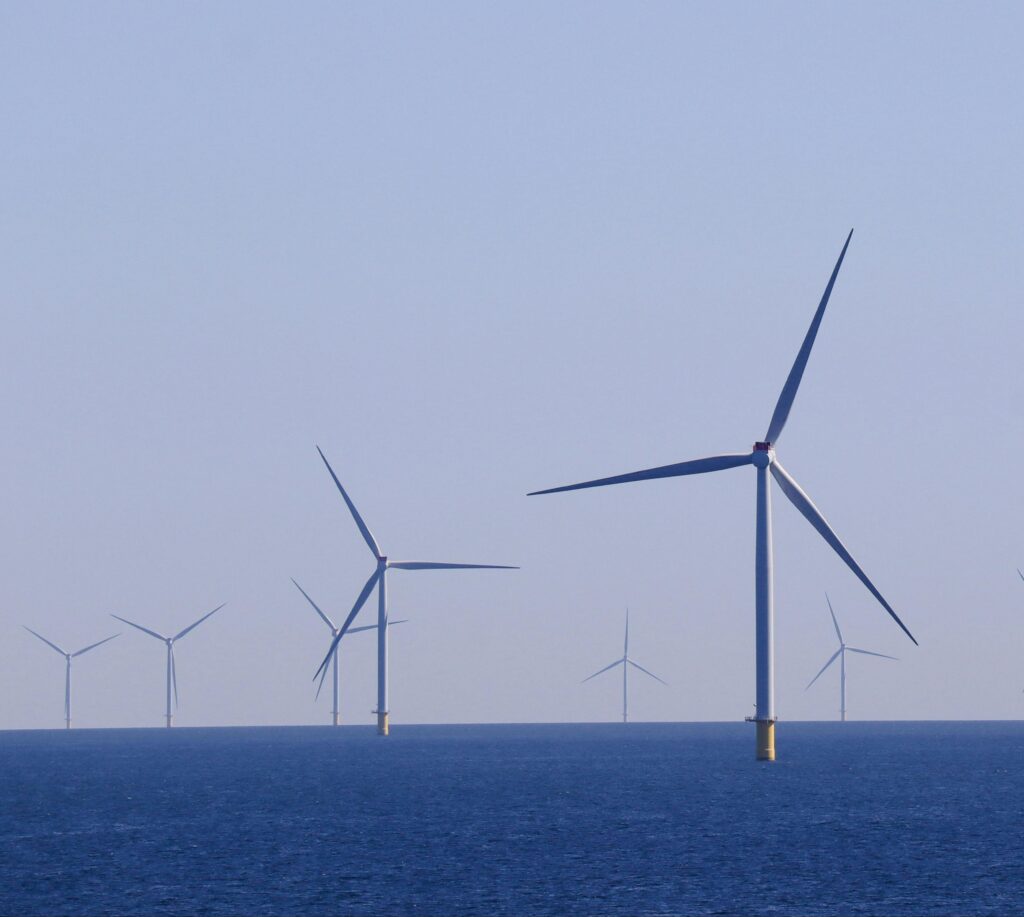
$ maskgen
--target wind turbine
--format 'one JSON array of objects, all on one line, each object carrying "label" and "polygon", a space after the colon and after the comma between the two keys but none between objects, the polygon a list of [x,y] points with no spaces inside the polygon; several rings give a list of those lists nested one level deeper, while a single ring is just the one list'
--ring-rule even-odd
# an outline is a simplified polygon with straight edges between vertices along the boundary
[{"label": "wind turbine", "polygon": [[712,472],[752,465],[756,472],[755,611],[756,625],[756,713],[751,719],[756,723],[756,755],[759,760],[775,760],[774,726],[776,721],[774,695],[773,571],[771,525],[771,499],[768,477],[769,470],[784,494],[848,566],[913,642],[917,641],[854,559],[811,500],[776,458],[775,448],[788,417],[830,296],[852,235],[852,229],[839,256],[811,324],[778,400],[764,441],[755,442],[752,452],[713,456],[535,492],[529,495],[543,494],[646,480]]},{"label": "wind turbine", "polygon": [[176,709],[178,702],[178,696],[175,661],[174,656],[174,643],[179,640],[222,608],[227,604],[223,603],[173,636],[168,637],[117,615],[111,616],[165,643],[166,647],[166,725],[168,729],[173,725],[172,692],[173,688],[174,708]]},{"label": "wind turbine", "polygon": [[320,676],[321,686],[326,675],[327,668],[338,644],[375,587],[378,588],[378,698],[376,711],[378,722],[378,735],[389,735],[388,682],[388,628],[386,588],[386,574],[391,569],[410,570],[462,569],[519,569],[515,566],[411,561],[391,561],[383,553],[321,450],[317,447],[318,452],[348,508],[364,540],[375,558],[376,567],[365,584],[347,618],[334,637],[329,650],[313,678]]},{"label": "wind turbine", "polygon": [[896,657],[852,647],[845,644],[840,628],[829,599],[826,592],[826,599],[839,643],[839,648],[806,687],[805,691],[809,689],[831,665],[838,658],[840,662],[840,671],[841,699],[840,718],[841,722],[846,722],[846,670],[845,653],[850,652],[883,658],[896,661]]},{"label": "wind turbine", "polygon": [[66,664],[65,691],[65,715],[66,729],[71,729],[71,660],[115,638],[120,634],[113,635],[73,653],[67,652],[27,626],[22,625],[27,631],[49,646],[65,658]]},{"label": "wind turbine", "polygon": [[[337,727],[340,723],[339,694],[339,677],[338,658],[340,645],[335,645],[332,654],[333,692],[332,725]],[[340,630],[294,579],[291,580],[332,632],[332,637],[338,635]],[[379,625],[376,624],[358,627],[350,627],[347,633],[352,634],[377,629]],[[388,622],[388,626],[394,626],[403,623],[407,623],[407,618]]]},{"label": "wind turbine", "polygon": [[624,650],[623,656],[619,659],[599,670],[585,679],[580,683],[585,683],[595,677],[620,665],[623,665],[623,723],[628,723],[628,668],[632,666],[647,675],[667,686],[667,683],[628,657],[629,630],[629,614],[627,608],[626,615]]}]

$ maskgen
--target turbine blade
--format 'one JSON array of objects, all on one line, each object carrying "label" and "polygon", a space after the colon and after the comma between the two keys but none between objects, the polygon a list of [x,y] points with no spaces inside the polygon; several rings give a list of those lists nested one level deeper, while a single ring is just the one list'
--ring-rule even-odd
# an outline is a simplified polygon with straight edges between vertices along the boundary
[{"label": "turbine blade", "polygon": [[[379,626],[377,623],[372,625],[368,625],[350,628],[347,632],[350,635],[355,633],[373,630],[377,630]],[[402,623],[406,623],[409,619],[390,620],[389,618],[387,625],[388,627],[397,625]]]},{"label": "turbine blade", "polygon": [[625,659],[619,659],[589,676],[580,683],[582,684],[603,673],[624,663]]},{"label": "turbine blade", "polygon": [[1021,579],[1024,580],[1024,572],[1022,572],[1018,567],[1017,571]]},{"label": "turbine blade", "polygon": [[821,322],[835,282],[854,231],[851,229],[834,268],[823,295],[779,398],[766,435],[766,442],[776,444],[785,425],[795,398]]},{"label": "turbine blade", "polygon": [[61,648],[33,630],[22,624],[23,628],[63,656],[68,655]]},{"label": "turbine blade", "polygon": [[626,614],[625,627],[624,650],[624,658],[628,657],[629,629],[629,611],[627,607]]},{"label": "turbine blade", "polygon": [[393,562],[389,561],[387,567],[406,570],[448,569],[521,569],[517,566],[482,564],[448,563],[417,561],[403,561]]},{"label": "turbine blade", "polygon": [[314,681],[320,675],[321,686],[326,675],[331,657],[341,639],[349,629],[352,622],[365,603],[382,574],[383,568],[378,566],[371,575],[364,586],[346,620],[335,636],[323,661],[314,674]]},{"label": "turbine blade", "polygon": [[808,684],[805,689],[806,692],[818,679],[840,655],[842,652],[842,648],[840,648],[829,659],[817,674]]},{"label": "turbine blade", "polygon": [[826,592],[826,598],[836,633],[840,643],[843,644],[843,638],[828,595]]},{"label": "turbine blade", "polygon": [[332,468],[318,445],[317,450],[326,467],[349,509],[358,528],[368,546],[376,558],[382,557],[380,548]]},{"label": "turbine blade", "polygon": [[632,660],[627,660],[629,664],[658,681],[664,685],[668,686],[668,683],[636,663]]},{"label": "turbine blade", "polygon": [[88,646],[72,654],[73,658],[79,656],[119,636],[119,634],[116,634]]},{"label": "turbine blade", "polygon": [[223,603],[214,609],[206,614],[196,621],[178,633],[172,639],[176,641],[180,639],[225,606],[227,603]]},{"label": "turbine blade", "polygon": [[170,652],[172,681],[175,703],[175,709],[176,711],[179,705],[176,671],[176,665],[174,653],[172,644]]},{"label": "turbine blade", "polygon": [[898,657],[893,657],[889,655],[879,653],[856,648],[850,647],[845,647],[848,651],[866,655],[889,659],[891,660],[898,661]]},{"label": "turbine blade", "polygon": [[750,464],[751,454],[728,454],[698,459],[590,481],[533,492],[527,495],[540,495],[638,481],[719,471]]},{"label": "turbine blade", "polygon": [[292,582],[322,619],[332,631],[336,628],[333,622],[319,607],[298,583],[292,577]]},{"label": "turbine blade", "polygon": [[[318,684],[314,700],[318,700],[320,694],[326,678],[321,678]],[[338,652],[336,646],[332,653]],[[325,674],[326,676],[326,669]]]},{"label": "turbine blade", "polygon": [[795,481],[776,460],[770,466],[773,475],[786,496],[857,576],[915,645],[917,641],[857,563],[816,507]]},{"label": "turbine blade", "polygon": [[111,614],[111,616],[147,634],[152,636],[161,641],[165,641],[166,639],[163,635],[121,617],[117,615]]}]

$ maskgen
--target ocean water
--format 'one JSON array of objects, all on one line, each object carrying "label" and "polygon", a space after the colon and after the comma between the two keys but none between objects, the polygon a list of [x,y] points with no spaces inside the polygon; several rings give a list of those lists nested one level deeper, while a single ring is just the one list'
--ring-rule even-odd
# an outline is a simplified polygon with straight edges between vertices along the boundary
[{"label": "ocean water", "polygon": [[779,724],[779,759],[773,766],[753,761],[753,728],[746,724],[399,726],[384,740],[367,727],[0,732],[0,912],[7,914],[743,914],[1003,914],[1024,912],[1024,726],[1016,723]]}]

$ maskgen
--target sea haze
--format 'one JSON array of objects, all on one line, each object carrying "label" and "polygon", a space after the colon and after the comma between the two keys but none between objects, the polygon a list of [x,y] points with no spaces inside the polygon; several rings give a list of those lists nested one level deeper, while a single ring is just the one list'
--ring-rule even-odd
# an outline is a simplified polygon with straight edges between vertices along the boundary
[{"label": "sea haze", "polygon": [[156,913],[567,914],[779,913],[1002,914],[1019,910],[1024,899],[1024,725],[976,723],[781,723],[778,732],[779,759],[773,766],[753,761],[753,728],[742,724],[398,726],[387,740],[362,727],[0,732],[0,912],[12,914]]}]

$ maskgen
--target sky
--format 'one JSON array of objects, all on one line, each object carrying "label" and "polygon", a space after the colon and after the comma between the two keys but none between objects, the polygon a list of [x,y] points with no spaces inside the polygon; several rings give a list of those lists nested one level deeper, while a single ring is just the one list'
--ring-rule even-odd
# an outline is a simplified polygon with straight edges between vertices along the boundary
[{"label": "sky", "polygon": [[[1020,309],[1024,142],[1019,4],[743,3],[154,4],[9,2],[0,7],[0,375],[3,436],[0,440],[0,729],[61,726],[63,661],[20,625],[73,650],[122,630],[120,638],[75,661],[74,721],[83,727],[160,726],[164,700],[163,646],[109,617],[116,613],[159,631],[177,631],[223,601],[228,605],[178,644],[179,725],[327,724],[330,704],[311,684],[330,635],[290,582],[292,576],[332,615],[344,616],[374,564],[315,450],[323,448],[386,554],[416,559],[521,565],[519,572],[390,573],[391,614],[410,620],[392,633],[392,723],[597,721],[619,717],[618,675],[580,681],[618,656],[628,606],[633,657],[670,684],[634,679],[631,716],[639,720],[739,720],[754,710],[754,473],[749,469],[536,498],[527,491],[749,447],[760,438],[848,230],[856,230],[778,453],[921,644],[916,648],[775,487],[776,710],[782,721],[837,717],[838,671],[803,689],[836,647],[824,597],[828,591],[850,644],[898,658],[849,660],[850,719],[1016,719],[1024,713],[1024,539],[1020,536],[1024,317]],[[374,635],[356,634],[342,644],[342,719],[370,725],[376,700]]]}]

